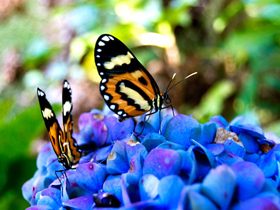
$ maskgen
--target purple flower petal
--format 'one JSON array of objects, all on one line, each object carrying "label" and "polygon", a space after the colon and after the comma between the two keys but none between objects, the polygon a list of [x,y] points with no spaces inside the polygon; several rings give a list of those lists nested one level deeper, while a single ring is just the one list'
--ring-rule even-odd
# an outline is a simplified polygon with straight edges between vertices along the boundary
[{"label": "purple flower petal", "polygon": [[213,154],[207,149],[202,145],[196,141],[195,140],[191,140],[193,144],[194,143],[196,145],[196,149],[197,148],[202,151],[203,151],[203,152],[207,157],[212,168],[213,167],[215,166],[215,158]]},{"label": "purple flower petal", "polygon": [[34,205],[36,206],[32,206],[26,209],[27,210],[52,210],[54,209],[50,206],[46,205]]},{"label": "purple flower petal", "polygon": [[157,129],[156,131],[155,128],[148,122],[141,121],[138,123],[137,124],[135,128],[135,132],[138,134],[142,133],[140,134],[143,136],[145,136],[150,133],[158,133]]},{"label": "purple flower petal", "polygon": [[49,142],[45,144],[40,151],[37,158],[36,165],[37,163],[37,168],[39,169],[43,169],[43,167],[46,167],[46,163],[48,158],[49,158],[50,155],[54,155],[54,152],[52,147],[51,142]]},{"label": "purple flower petal", "polygon": [[110,193],[116,196],[118,200],[122,203],[123,203],[122,194],[122,182],[121,175],[109,175],[106,179],[104,183],[103,184],[103,191],[106,192]]},{"label": "purple flower petal", "polygon": [[235,155],[235,154],[228,151],[224,151],[224,152],[218,155],[217,159],[220,163],[229,165],[230,166],[238,162],[243,161],[243,159],[237,155]]},{"label": "purple flower petal", "polygon": [[117,174],[126,173],[129,169],[130,168],[128,164],[128,162],[126,158],[125,154],[121,154],[117,152],[111,152],[111,153],[107,159],[107,165],[106,163],[107,172],[110,174]]},{"label": "purple flower petal", "polygon": [[266,178],[266,182],[270,184],[269,185],[275,189],[276,189],[280,187],[279,183],[280,185],[280,179],[278,175],[275,175],[270,178]]},{"label": "purple flower petal", "polygon": [[143,176],[142,177],[139,181],[139,188],[141,200],[144,201],[148,200],[153,199],[158,195],[158,186],[159,182],[158,178],[151,174],[147,174]]},{"label": "purple flower petal", "polygon": [[208,144],[209,144],[214,141],[216,133],[217,128],[216,127],[215,123],[209,122],[208,121],[205,125],[201,124],[201,134],[200,138],[198,142],[203,145]]},{"label": "purple flower petal", "polygon": [[242,133],[244,133],[253,137],[260,139],[265,139],[264,134],[264,133],[261,127],[259,126],[248,124],[247,125],[231,126],[230,125],[230,130],[238,135]]},{"label": "purple flower petal", "polygon": [[[68,170],[66,171],[67,181],[64,176],[59,178],[61,179],[63,184],[62,187],[62,202],[63,202],[69,199],[69,197],[73,198],[74,197],[78,197],[86,195],[88,195],[88,192],[81,188],[77,183],[78,180],[76,178],[76,170]],[[57,180],[55,180],[51,185],[51,187],[61,186],[59,185],[61,185],[59,181]]]},{"label": "purple flower petal", "polygon": [[225,129],[227,129],[228,125],[228,123],[222,116],[218,115],[219,116],[211,117],[210,118],[210,122],[212,122],[216,124],[217,128],[221,127]]},{"label": "purple flower petal", "polygon": [[196,192],[192,191],[190,191],[188,197],[189,195],[190,209],[195,210],[205,209],[210,210],[218,210],[218,208],[206,197]]},{"label": "purple flower petal", "polygon": [[227,209],[231,201],[234,191],[236,183],[236,178],[234,173],[231,169],[231,168],[226,165],[221,165],[216,168],[211,170],[204,180],[203,180],[201,189],[202,193],[212,200],[222,209]]},{"label": "purple flower petal", "polygon": [[77,183],[81,188],[90,193],[92,193],[96,192],[101,189],[102,189],[102,186],[107,174],[103,167],[102,167],[95,163],[86,163],[81,165],[76,168],[76,173],[75,175]]},{"label": "purple flower petal", "polygon": [[184,146],[183,145],[171,142],[166,142],[168,141],[164,142],[156,147],[158,149],[165,149],[180,150],[184,150],[188,149]]},{"label": "purple flower petal", "polygon": [[131,158],[130,163],[130,168],[128,172],[125,177],[127,183],[130,184],[138,186],[139,180],[142,175],[142,170],[144,159],[139,153],[137,153]]},{"label": "purple flower petal", "polygon": [[162,135],[165,135],[165,131],[166,127],[170,121],[170,120],[174,117],[170,115],[166,115],[163,119],[161,125],[161,131]]},{"label": "purple flower petal", "polygon": [[257,197],[241,202],[241,203],[236,205],[231,208],[233,210],[246,210],[250,209],[259,210],[279,210],[279,208],[269,199],[267,198]]},{"label": "purple flower petal", "polygon": [[251,153],[257,153],[259,150],[259,143],[258,143],[256,138],[255,138],[250,135],[244,133],[240,133],[238,137],[239,137],[239,139],[242,143],[243,144],[246,151],[246,152]]},{"label": "purple flower petal", "polygon": [[[188,184],[192,184],[197,178],[198,170],[198,166],[195,155],[193,151],[193,148],[196,146],[191,146],[188,150],[187,152],[189,156],[190,156],[192,161],[191,162],[191,169],[188,175],[189,176],[187,182]],[[184,156],[184,153],[180,151],[177,151],[182,155],[182,159],[185,158],[186,158],[182,164],[182,170],[183,174],[186,173],[187,169],[187,166],[185,166],[185,162],[187,158],[185,154]]]},{"label": "purple flower petal", "polygon": [[129,169],[130,168],[129,161],[127,157],[126,150],[126,142],[122,141],[116,141],[107,160],[107,165],[106,165],[108,173],[113,174],[126,173]]},{"label": "purple flower petal", "polygon": [[79,137],[77,140],[79,145],[94,143],[95,143],[98,148],[105,144],[106,141],[108,136],[108,130],[106,126],[101,120],[103,120],[105,115],[99,114],[84,113],[80,115],[79,120],[79,128],[80,132]]},{"label": "purple flower petal", "polygon": [[265,135],[266,139],[273,140],[276,144],[280,144],[280,138],[275,134],[271,132],[266,132]]},{"label": "purple flower petal", "polygon": [[[157,111],[157,112],[151,115],[150,116],[148,122],[154,129],[155,131],[159,131],[160,126],[160,122],[162,119],[162,113],[159,112],[161,111]],[[145,117],[147,114],[147,113],[141,116],[142,119],[140,120],[144,121]]]},{"label": "purple flower petal", "polygon": [[155,148],[160,144],[166,141],[164,137],[164,136],[161,135],[157,133],[149,133],[151,134],[147,134],[144,139],[143,139],[141,143],[143,144],[141,145],[144,145],[148,152]]},{"label": "purple flower petal", "polygon": [[280,193],[278,192],[272,193],[274,192],[263,192],[259,194],[256,197],[268,198],[271,201],[278,207],[279,210],[280,208]]},{"label": "purple flower petal", "polygon": [[257,161],[258,161],[260,157],[259,154],[254,154],[246,153],[243,159],[244,159],[244,161],[255,163],[257,163]]},{"label": "purple flower petal", "polygon": [[179,210],[192,209],[190,205],[189,194],[191,192],[193,192],[200,193],[201,189],[201,185],[200,183],[198,184],[188,185],[183,188],[180,196],[180,199],[177,210]]},{"label": "purple flower petal", "polygon": [[185,173],[183,174],[188,174],[188,176],[191,172],[194,166],[193,165],[193,160],[190,154],[190,153],[187,152],[182,150],[178,150],[177,152],[181,155],[182,162],[181,167],[181,172]]},{"label": "purple flower petal", "polygon": [[33,205],[37,203],[36,201],[35,203],[35,196],[38,191],[33,185],[35,180],[36,180],[39,174],[39,171],[36,171],[33,177],[34,178],[32,178],[26,182],[24,184],[22,187],[22,192],[24,199],[30,203],[32,205],[33,203]]},{"label": "purple flower petal", "polygon": [[177,151],[166,149],[153,149],[148,155],[144,161],[143,172],[143,174],[152,174],[154,175],[158,178],[162,178],[165,176],[174,174],[178,174],[180,173],[181,165],[182,159],[181,161],[181,156]]},{"label": "purple flower petal", "polygon": [[113,142],[113,141],[125,139],[126,137],[130,136],[134,128],[134,123],[132,118],[128,119],[122,122],[119,122],[117,118],[114,116],[110,116],[106,118],[105,117],[104,122],[106,125],[110,134],[107,140],[106,144],[109,144]]},{"label": "purple flower petal", "polygon": [[125,145],[126,149],[126,152],[128,163],[132,157],[137,153],[139,153],[144,160],[148,154],[147,150],[146,149],[143,145],[138,142],[132,140],[128,140]]},{"label": "purple flower petal", "polygon": [[[45,189],[41,191],[40,197],[43,198],[41,197],[46,197],[44,196],[52,198],[52,200],[57,204],[55,205],[60,206],[61,200],[61,191],[59,189],[53,188],[50,187],[50,188]],[[41,199],[38,201],[38,205],[40,203],[42,204],[40,205],[45,205],[41,203],[43,202],[40,202]],[[51,206],[53,206],[52,204]]]},{"label": "purple flower petal", "polygon": [[60,204],[56,203],[56,202],[52,197],[46,196],[41,197],[38,201],[37,204],[37,205],[50,206],[53,208],[51,209],[58,209],[60,208]]},{"label": "purple flower petal", "polygon": [[171,176],[167,176],[161,179],[158,186],[158,192],[161,200],[163,204],[164,204],[169,207],[168,208],[172,209],[173,208],[177,208],[180,198],[181,192],[185,185],[184,184],[184,183],[180,177],[175,175],[169,175]]},{"label": "purple flower petal", "polygon": [[63,207],[78,209],[87,210],[93,209],[91,208],[94,203],[93,196],[91,195],[87,196],[84,196],[71,199],[62,203]]},{"label": "purple flower petal", "polygon": [[252,197],[260,192],[265,182],[265,177],[262,171],[255,165],[249,162],[238,162],[231,166],[231,167],[234,172],[236,176],[237,189],[236,190],[237,199],[241,201],[243,201],[247,199]]},{"label": "purple flower petal", "polygon": [[100,148],[97,150],[86,155],[87,156],[82,156],[80,160],[79,159],[79,164],[81,164],[89,162],[93,162],[97,163],[98,162],[102,162],[106,160],[110,154],[113,147],[113,145],[110,145]]},{"label": "purple flower petal", "polygon": [[201,132],[201,129],[199,124],[196,120],[191,117],[184,115],[180,114],[172,118],[166,127],[165,132],[165,136],[166,140],[183,145],[184,146],[188,147],[191,145],[191,141],[189,140],[193,139],[198,140],[200,136]]},{"label": "purple flower petal", "polygon": [[216,156],[217,155],[221,154],[224,150],[225,148],[224,144],[218,143],[214,144],[208,144],[204,145],[205,148],[209,150],[212,154]]},{"label": "purple flower petal", "polygon": [[246,125],[248,124],[248,118],[244,116],[238,116],[236,117],[230,122],[230,126],[233,126]]},{"label": "purple flower petal", "polygon": [[272,177],[272,176],[276,174],[278,170],[278,166],[275,155],[273,150],[271,150],[266,154],[261,155],[261,156],[257,164],[259,167],[263,172],[266,178]]},{"label": "purple flower petal", "polygon": [[231,139],[229,139],[224,143],[225,149],[226,150],[242,158],[245,156],[246,152],[244,148],[244,147],[241,146]]}]

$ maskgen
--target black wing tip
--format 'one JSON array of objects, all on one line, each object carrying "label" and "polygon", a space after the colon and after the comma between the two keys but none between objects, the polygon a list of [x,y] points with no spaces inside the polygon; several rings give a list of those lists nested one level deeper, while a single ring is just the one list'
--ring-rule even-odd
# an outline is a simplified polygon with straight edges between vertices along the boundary
[{"label": "black wing tip", "polygon": [[95,50],[99,47],[105,46],[99,43],[102,42],[100,43],[105,42],[111,41],[118,40],[117,38],[110,34],[103,34],[99,36],[96,42],[95,46]]},{"label": "black wing tip", "polygon": [[45,96],[45,92],[43,91],[38,87],[37,90],[37,96],[41,97],[44,96]]},{"label": "black wing tip", "polygon": [[71,89],[70,83],[65,79],[63,83],[63,88],[70,89]]},{"label": "black wing tip", "polygon": [[99,40],[106,36],[114,38],[117,38],[115,37],[111,34],[103,33],[105,34],[101,34],[98,38],[97,40]]}]

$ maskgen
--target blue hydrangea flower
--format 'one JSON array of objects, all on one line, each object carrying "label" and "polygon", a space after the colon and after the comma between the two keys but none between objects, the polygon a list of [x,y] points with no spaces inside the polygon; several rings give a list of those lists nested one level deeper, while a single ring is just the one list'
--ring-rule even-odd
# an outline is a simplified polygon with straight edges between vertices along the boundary
[{"label": "blue hydrangea flower", "polygon": [[120,123],[109,109],[105,107],[103,111],[93,110],[89,113],[83,113],[79,119],[79,126],[80,132],[74,135],[84,152],[77,168],[66,171],[66,175],[61,175],[61,182],[55,177],[55,171],[63,169],[53,151],[50,142],[46,144],[39,153],[37,160],[37,170],[32,178],[25,183],[22,188],[23,196],[32,205],[28,209],[46,210],[51,209],[95,209],[101,208],[144,209],[208,209],[212,210],[221,209],[243,210],[252,209],[280,209],[280,145],[280,138],[272,133],[264,133],[260,126],[251,124],[244,116],[240,116],[228,122],[221,116],[215,116],[210,118],[209,122],[202,124],[190,116],[179,114],[173,117],[172,112],[168,110],[152,115],[146,123],[144,116],[140,117],[137,125],[132,118]]}]

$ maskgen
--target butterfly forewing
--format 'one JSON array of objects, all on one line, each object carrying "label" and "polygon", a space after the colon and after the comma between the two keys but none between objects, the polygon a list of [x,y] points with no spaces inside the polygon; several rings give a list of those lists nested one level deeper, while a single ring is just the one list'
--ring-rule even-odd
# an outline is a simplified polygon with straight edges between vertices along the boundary
[{"label": "butterfly forewing", "polygon": [[100,83],[100,91],[108,107],[122,118],[126,118],[141,115],[152,109],[152,101],[154,100],[155,96],[159,94],[159,88],[151,75],[135,57],[131,51],[119,40],[111,35],[105,34],[99,37],[96,43],[95,50],[95,60],[98,71],[102,79]]},{"label": "butterfly forewing", "polygon": [[61,140],[62,142],[63,135],[62,131],[59,125],[56,117],[50,104],[46,98],[46,96],[44,92],[38,88],[37,90],[37,94],[41,110],[42,116],[44,120],[48,133],[50,139],[54,150],[57,156],[60,156],[62,153],[62,145]]}]

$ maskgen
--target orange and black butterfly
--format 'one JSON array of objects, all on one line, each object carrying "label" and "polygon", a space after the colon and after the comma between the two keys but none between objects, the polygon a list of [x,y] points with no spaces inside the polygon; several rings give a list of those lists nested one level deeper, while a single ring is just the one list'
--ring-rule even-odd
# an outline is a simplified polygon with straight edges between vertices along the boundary
[{"label": "orange and black butterfly", "polygon": [[61,129],[54,112],[50,104],[46,98],[46,94],[42,90],[38,88],[37,90],[37,94],[42,114],[49,136],[51,143],[60,163],[64,166],[66,170],[70,169],[77,165],[81,157],[82,153],[75,140],[72,136],[73,128],[72,113],[71,113],[73,105],[72,104],[72,97],[71,93],[72,91],[69,83],[65,80],[63,84],[62,99],[62,103],[63,107],[62,111],[63,119],[63,131]]},{"label": "orange and black butterfly", "polygon": [[[170,88],[171,81],[168,86],[165,93],[160,93],[158,85],[150,74],[140,62],[136,58],[130,50],[119,40],[113,36],[108,34],[103,34],[98,39],[95,46],[95,61],[99,74],[102,79],[100,83],[100,90],[101,94],[109,108],[118,115],[120,121],[121,121],[127,118],[143,115],[145,113],[150,111],[149,115],[168,107],[172,107],[170,98],[168,96],[168,92],[174,85]],[[164,106],[165,103],[170,105]],[[175,73],[172,80],[174,79]]]}]

